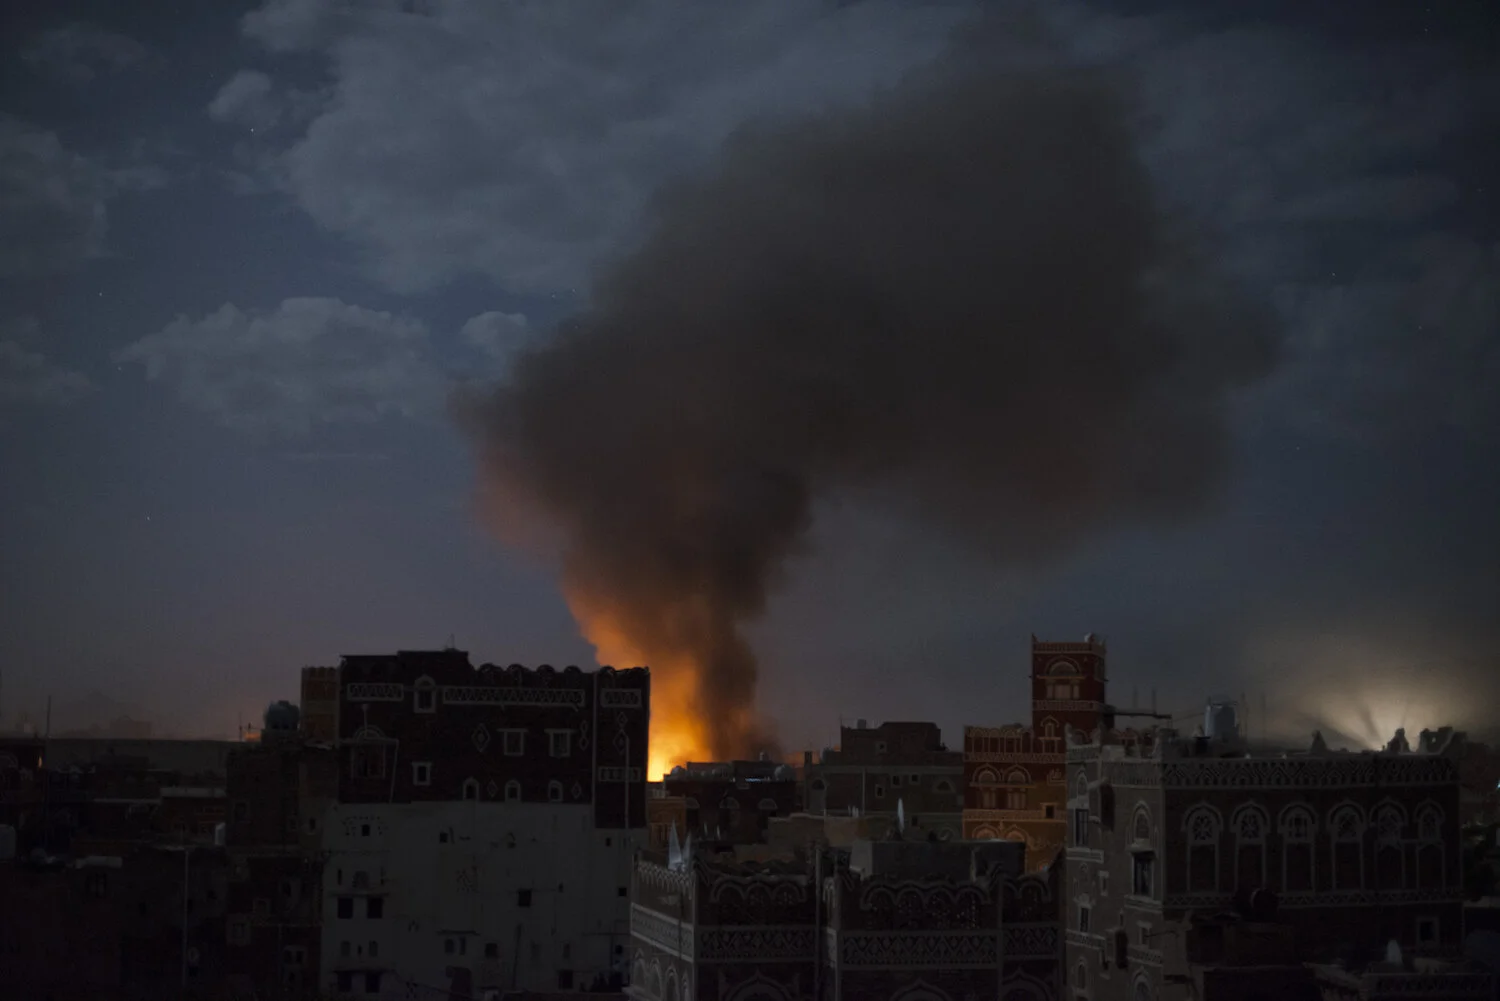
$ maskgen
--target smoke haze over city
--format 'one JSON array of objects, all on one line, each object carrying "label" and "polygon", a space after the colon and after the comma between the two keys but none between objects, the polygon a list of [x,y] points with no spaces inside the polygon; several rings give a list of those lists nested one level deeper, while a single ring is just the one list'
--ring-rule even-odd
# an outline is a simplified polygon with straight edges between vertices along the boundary
[{"label": "smoke haze over city", "polygon": [[1313,725],[1363,744],[1391,726],[1490,725],[1478,711],[1496,692],[1497,440],[1500,77],[1484,5],[1062,4],[828,2],[551,4],[265,2],[167,10],[79,1],[7,11],[0,128],[0,605],[0,724],[99,692],[177,734],[230,734],[274,698],[295,698],[295,668],[355,653],[456,644],[480,661],[567,664],[634,654],[662,662],[659,687],[712,659],[715,685],[680,697],[732,720],[701,746],[738,753],[776,737],[786,750],[832,742],[840,716],[998,723],[1020,715],[1028,636],[1108,636],[1114,697],[1156,689],[1165,709],[1193,711],[1208,692],[1245,692],[1267,727],[1303,739]]}]

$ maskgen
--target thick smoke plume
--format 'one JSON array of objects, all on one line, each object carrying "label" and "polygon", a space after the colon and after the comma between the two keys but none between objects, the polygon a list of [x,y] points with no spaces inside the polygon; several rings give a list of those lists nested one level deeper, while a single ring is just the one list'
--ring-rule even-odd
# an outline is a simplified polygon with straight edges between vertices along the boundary
[{"label": "thick smoke plume", "polygon": [[1183,518],[1211,500],[1226,468],[1228,391],[1263,375],[1272,361],[1266,317],[1218,277],[1161,211],[1135,149],[1131,108],[1117,79],[1079,68],[977,68],[986,57],[975,45],[859,109],[737,133],[711,170],[662,194],[644,244],[602,276],[589,310],[518,361],[506,382],[466,410],[479,439],[489,500],[502,516],[539,516],[560,536],[565,590],[585,632],[606,656],[651,663],[655,672],[654,767],[671,755],[744,755],[767,746],[755,715],[757,663],[742,627],[757,616],[808,532],[814,499],[856,492],[995,559],[1047,559],[1102,529]]}]

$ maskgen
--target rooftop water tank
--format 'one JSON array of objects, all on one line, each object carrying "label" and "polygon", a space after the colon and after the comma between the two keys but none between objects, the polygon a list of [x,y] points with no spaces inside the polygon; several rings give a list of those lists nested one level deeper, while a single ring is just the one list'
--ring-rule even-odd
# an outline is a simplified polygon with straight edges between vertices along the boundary
[{"label": "rooftop water tank", "polygon": [[1234,740],[1238,738],[1237,704],[1231,699],[1209,699],[1205,710],[1204,727],[1204,736],[1211,740]]}]

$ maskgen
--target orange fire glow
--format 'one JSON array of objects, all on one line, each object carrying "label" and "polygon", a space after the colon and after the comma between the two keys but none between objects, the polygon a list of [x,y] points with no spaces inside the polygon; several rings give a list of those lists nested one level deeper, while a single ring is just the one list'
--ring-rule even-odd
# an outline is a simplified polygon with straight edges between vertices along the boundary
[{"label": "orange fire glow", "polygon": [[627,632],[613,615],[593,608],[582,598],[570,594],[569,604],[584,636],[595,647],[597,664],[618,667],[649,666],[651,670],[650,723],[647,780],[658,781],[674,766],[690,760],[710,759],[712,743],[696,710],[699,666],[688,658],[651,658],[630,639]]}]

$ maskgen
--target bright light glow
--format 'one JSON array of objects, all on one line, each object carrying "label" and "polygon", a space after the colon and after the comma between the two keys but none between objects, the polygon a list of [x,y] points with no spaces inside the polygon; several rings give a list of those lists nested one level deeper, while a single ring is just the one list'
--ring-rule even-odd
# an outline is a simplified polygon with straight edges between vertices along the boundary
[{"label": "bright light glow", "polygon": [[1262,662],[1276,667],[1265,670],[1269,720],[1258,719],[1260,704],[1253,690],[1248,699],[1251,734],[1299,744],[1307,742],[1313,729],[1320,729],[1330,747],[1346,746],[1351,750],[1384,748],[1399,728],[1405,730],[1409,745],[1416,748],[1421,730],[1450,726],[1463,728],[1477,722],[1475,704],[1464,696],[1468,686],[1459,682],[1460,668],[1442,662],[1441,653],[1425,647],[1403,649],[1401,645],[1365,635],[1322,635],[1311,637],[1284,637],[1261,654]]},{"label": "bright light glow", "polygon": [[595,647],[597,664],[618,667],[649,666],[651,670],[650,719],[647,781],[658,781],[676,764],[709,758],[711,745],[700,714],[696,710],[699,666],[693,662],[647,657],[626,638],[626,633],[610,615],[587,607],[583,601],[569,595],[569,605],[585,637]]}]

